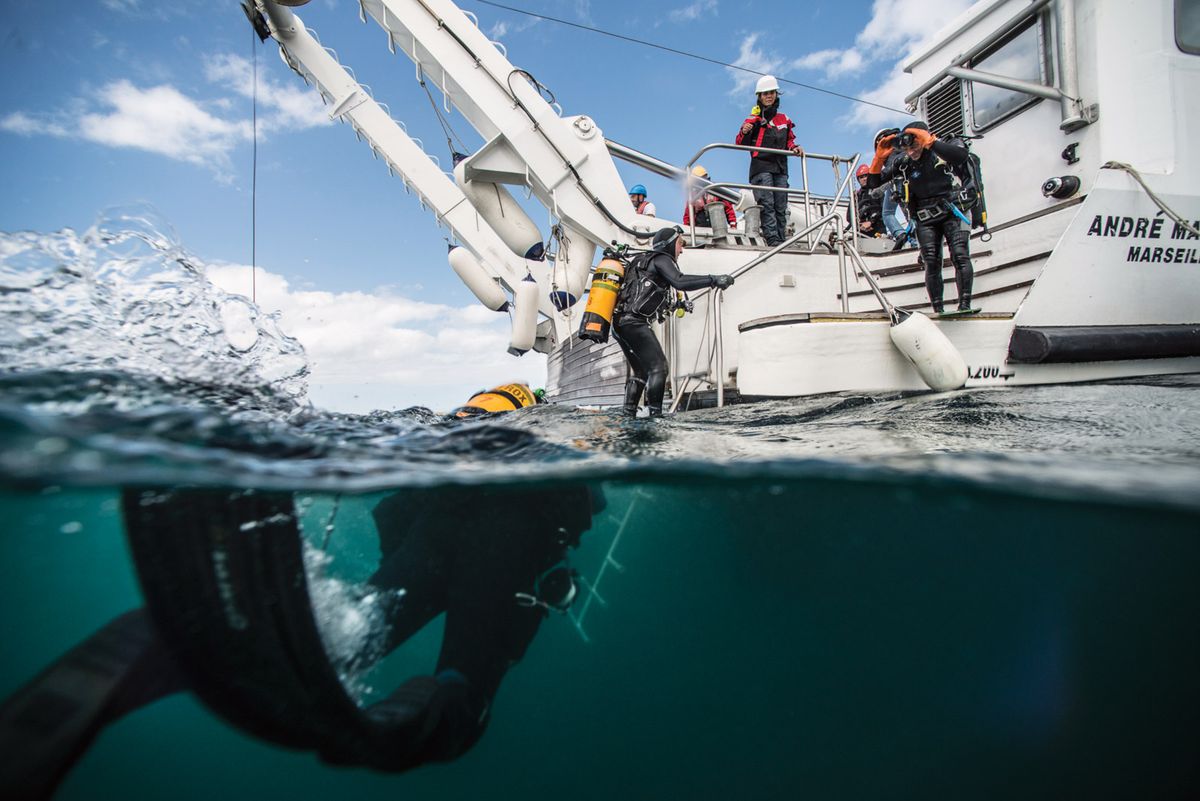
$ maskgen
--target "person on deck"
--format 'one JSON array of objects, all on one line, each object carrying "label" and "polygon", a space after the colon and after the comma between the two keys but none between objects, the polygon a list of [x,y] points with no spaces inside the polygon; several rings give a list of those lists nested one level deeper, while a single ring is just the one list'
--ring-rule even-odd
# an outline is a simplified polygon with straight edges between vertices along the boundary
[{"label": "person on deck", "polygon": [[648,216],[656,216],[656,209],[655,205],[647,200],[647,191],[644,185],[640,184],[635,184],[629,188],[629,196],[632,204],[637,214]]},{"label": "person on deck", "polygon": [[[884,229],[883,225],[881,200],[872,196],[872,188],[868,186],[869,166],[864,164],[859,166],[856,171],[856,176],[860,186],[856,193],[856,200],[858,219],[858,234],[868,237],[874,237],[882,235]],[[846,220],[849,225],[852,221],[850,209],[847,207]]]},{"label": "person on deck", "polygon": [[[691,225],[694,212],[696,226],[707,227],[713,227],[706,206],[715,203],[721,203],[730,229],[736,229],[736,214],[732,203],[705,191],[706,183],[701,183],[692,190],[691,198],[685,207],[683,218],[683,225]],[[710,182],[710,176],[703,166],[697,165],[691,172],[699,182]]]},{"label": "person on deck", "polygon": [[[933,310],[940,314],[944,312],[942,266],[942,241],[948,243],[955,271],[959,312],[971,311],[973,269],[969,249],[970,225],[955,202],[956,179],[951,167],[966,163],[970,153],[963,147],[939,141],[924,122],[915,121],[907,124],[901,134],[885,136],[879,142],[870,170],[869,186],[876,187],[899,176],[906,187],[907,214],[914,223],[925,272],[926,288]],[[890,168],[885,165],[898,147],[905,155]]]},{"label": "person on deck", "polygon": [[[887,235],[897,242],[907,241],[907,220],[902,220],[898,215],[902,213],[891,182],[883,184],[881,191],[881,210],[882,222]],[[884,128],[877,132],[873,141],[873,148],[877,148],[881,139],[888,136],[900,133],[899,128]],[[884,165],[884,169],[894,170],[896,162],[905,156],[899,149],[895,149]]]},{"label": "person on deck", "polygon": [[683,229],[675,226],[662,229],[653,236],[651,252],[637,255],[627,268],[614,311],[613,334],[626,357],[632,371],[626,382],[623,412],[629,416],[636,416],[643,393],[651,416],[661,416],[667,372],[667,359],[650,325],[652,319],[661,319],[671,304],[668,288],[685,291],[707,288],[725,289],[733,285],[734,277],[727,275],[685,275],[679,271],[677,260],[683,249]]},{"label": "person on deck", "polygon": [[[755,91],[757,102],[741,126],[735,140],[736,144],[776,150],[786,150],[796,155],[802,155],[804,150],[795,143],[794,123],[779,110],[781,94],[775,77],[768,75],[758,80]],[[761,209],[762,230],[767,243],[772,246],[780,244],[786,236],[788,195],[787,191],[770,191],[768,188],[788,188],[788,156],[781,153],[764,153],[754,149],[751,153],[749,183],[765,188],[754,192],[755,198]]]}]

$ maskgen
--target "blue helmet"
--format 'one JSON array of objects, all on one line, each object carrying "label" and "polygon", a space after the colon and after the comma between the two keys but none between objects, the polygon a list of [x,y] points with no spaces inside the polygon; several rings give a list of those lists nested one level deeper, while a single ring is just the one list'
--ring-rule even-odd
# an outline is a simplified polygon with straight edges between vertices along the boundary
[{"label": "blue helmet", "polygon": [[646,196],[648,193],[644,185],[640,184],[637,184],[630,187],[628,194],[633,195],[639,195]]}]

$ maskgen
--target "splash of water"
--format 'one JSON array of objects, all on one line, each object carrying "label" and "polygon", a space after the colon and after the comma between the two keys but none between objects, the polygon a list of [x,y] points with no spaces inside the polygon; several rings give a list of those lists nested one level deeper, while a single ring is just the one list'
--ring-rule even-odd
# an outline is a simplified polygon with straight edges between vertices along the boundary
[{"label": "splash of water", "polygon": [[105,371],[151,377],[170,383],[221,387],[278,405],[303,405],[309,369],[301,343],[280,331],[277,315],[265,314],[245,297],[225,293],[206,280],[204,263],[183,248],[171,226],[151,207],[137,206],[110,210],[82,235],[68,228],[53,234],[26,232],[0,234],[0,373],[21,373],[51,370],[74,372]]}]

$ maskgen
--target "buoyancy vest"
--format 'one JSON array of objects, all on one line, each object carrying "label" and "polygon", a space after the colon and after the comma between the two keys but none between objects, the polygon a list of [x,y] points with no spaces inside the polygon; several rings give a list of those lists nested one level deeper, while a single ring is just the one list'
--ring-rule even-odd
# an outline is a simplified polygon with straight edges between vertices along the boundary
[{"label": "buoyancy vest", "polygon": [[630,314],[645,318],[655,317],[666,304],[668,297],[667,290],[651,265],[652,258],[661,254],[655,252],[638,253],[627,265],[616,307],[616,315]]}]

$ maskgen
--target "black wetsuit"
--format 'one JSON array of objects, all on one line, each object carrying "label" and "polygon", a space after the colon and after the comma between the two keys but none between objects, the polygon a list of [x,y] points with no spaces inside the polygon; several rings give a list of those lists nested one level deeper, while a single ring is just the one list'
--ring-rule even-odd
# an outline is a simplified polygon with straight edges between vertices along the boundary
[{"label": "black wetsuit", "polygon": [[958,291],[958,307],[962,310],[970,308],[973,282],[973,270],[969,249],[970,227],[951,210],[955,192],[955,183],[950,167],[964,164],[970,156],[966,148],[937,140],[915,162],[905,157],[885,167],[880,176],[870,176],[869,185],[877,186],[899,175],[908,183],[907,213],[914,224],[925,269],[925,283],[934,312],[943,312],[942,245],[943,240],[949,245]]},{"label": "black wetsuit", "polygon": [[[90,743],[109,723],[168,694],[194,690],[211,704],[216,696],[223,714],[250,732],[291,747],[312,748],[328,761],[397,770],[457,757],[476,743],[488,724],[490,704],[506,672],[521,659],[550,608],[569,598],[573,584],[564,560],[603,503],[602,495],[585,487],[542,489],[453,487],[404,489],[383,499],[374,509],[382,557],[369,584],[386,598],[389,624],[386,647],[390,652],[444,611],[445,630],[435,675],[412,677],[391,695],[361,712],[369,723],[348,725],[344,738],[328,727],[323,742],[274,736],[291,712],[262,704],[251,714],[241,715],[233,699],[255,687],[248,676],[227,675],[178,648],[179,637],[189,638],[199,629],[160,633],[147,610],[133,610],[113,620],[0,704],[0,742],[7,759],[0,767],[0,785],[18,798],[47,798]],[[171,527],[185,518],[241,536],[247,522],[240,511],[197,505],[195,494],[179,493],[153,511],[154,535],[167,539],[180,533]],[[185,599],[181,605],[197,627],[229,614],[218,595]],[[278,600],[271,602],[279,631],[263,630],[260,649],[281,647],[283,629],[292,625]],[[363,731],[390,725],[388,738],[368,744],[385,755],[362,762]],[[327,661],[323,647],[318,654],[287,652],[282,661],[314,674],[314,660]],[[337,699],[314,696],[309,713],[339,705]],[[255,596],[251,587],[229,588],[240,604]],[[255,680],[287,682],[294,676],[259,675]],[[306,582],[299,575],[287,585],[303,588]],[[286,525],[301,538],[292,514]],[[136,492],[126,499],[126,508],[138,503]]]},{"label": "black wetsuit", "polygon": [[668,288],[690,291],[713,286],[713,277],[708,275],[697,276],[681,274],[673,257],[664,253],[655,253],[645,261],[635,277],[627,273],[614,314],[613,333],[628,361],[632,371],[626,382],[623,412],[635,417],[644,389],[647,405],[652,416],[661,415],[668,366],[666,357],[650,325],[651,321],[670,306]]},{"label": "black wetsuit", "polygon": [[[859,223],[868,222],[873,223],[870,231],[865,232],[860,229],[858,233],[868,237],[885,232],[882,215],[882,199],[871,197],[871,186],[864,186],[857,191],[856,196],[857,210]],[[846,220],[848,224],[852,222],[850,211],[847,208]]]}]

